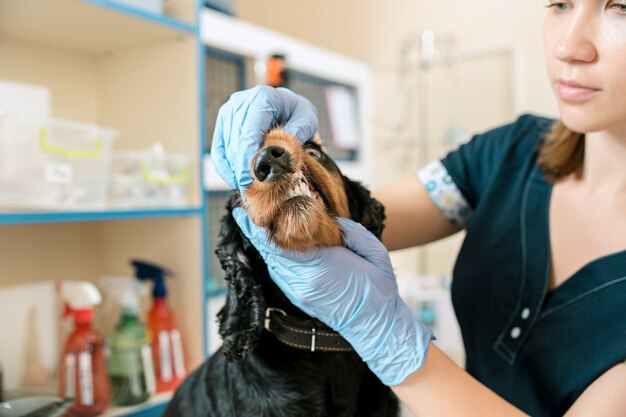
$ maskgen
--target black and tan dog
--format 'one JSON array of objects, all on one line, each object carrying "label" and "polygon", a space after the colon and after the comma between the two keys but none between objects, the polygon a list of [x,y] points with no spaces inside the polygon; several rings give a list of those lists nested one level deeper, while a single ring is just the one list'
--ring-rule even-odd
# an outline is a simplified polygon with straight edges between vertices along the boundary
[{"label": "black and tan dog", "polygon": [[[313,319],[291,304],[270,278],[262,258],[241,232],[231,215],[233,209],[244,204],[235,192],[227,204],[228,214],[223,218],[217,252],[228,282],[227,302],[218,315],[222,347],[190,376],[177,391],[164,415],[170,417],[317,417],[335,416],[389,417],[398,415],[398,402],[393,393],[376,378],[343,338],[320,322]],[[281,130],[274,130],[266,135],[263,146],[253,161],[254,181],[246,193],[246,209],[255,223],[266,228],[271,238],[281,247],[300,250],[342,244],[341,231],[334,216],[350,217],[380,237],[383,229],[384,209],[362,185],[345,177],[315,140],[301,145],[295,138]]]}]

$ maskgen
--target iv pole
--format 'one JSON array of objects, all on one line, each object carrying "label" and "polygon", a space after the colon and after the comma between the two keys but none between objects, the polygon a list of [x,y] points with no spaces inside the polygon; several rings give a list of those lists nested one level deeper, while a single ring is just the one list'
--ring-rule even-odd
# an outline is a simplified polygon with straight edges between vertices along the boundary
[{"label": "iv pole", "polygon": [[[420,70],[418,76],[418,156],[417,154],[418,167],[422,167],[428,162],[430,157],[429,153],[430,149],[429,143],[430,139],[430,112],[432,108],[432,69],[435,58],[435,34],[431,31],[424,31],[421,35],[420,62]],[[418,274],[422,276],[427,274],[428,269],[428,259],[426,247],[421,247],[418,253]]]},{"label": "iv pole", "polygon": [[[483,47],[458,51],[453,33],[436,36],[434,31],[426,30],[418,36],[412,38],[419,42],[412,42],[408,38],[403,47],[403,56],[407,55],[412,45],[419,43],[419,58],[412,60],[403,60],[399,62],[391,62],[374,65],[375,69],[381,71],[401,71],[402,77],[407,77],[411,71],[417,70],[418,84],[418,127],[417,160],[419,168],[431,161],[430,146],[432,121],[433,93],[432,89],[433,71],[437,66],[443,64],[451,68],[463,62],[478,60],[495,56],[507,56],[511,63],[511,89],[512,109],[515,115],[521,111],[521,99],[523,95],[520,69],[522,65],[520,51],[512,45],[506,44]],[[423,247],[418,250],[418,260],[417,271],[419,275],[426,275],[428,271],[428,263],[427,250]],[[444,54],[437,54],[437,45],[444,45]],[[459,118],[457,113],[453,118]]]}]

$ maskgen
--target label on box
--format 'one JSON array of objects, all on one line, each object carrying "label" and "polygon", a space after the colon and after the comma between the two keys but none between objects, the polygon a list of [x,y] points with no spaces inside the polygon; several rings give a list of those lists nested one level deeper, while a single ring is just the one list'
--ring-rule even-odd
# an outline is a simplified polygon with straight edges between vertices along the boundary
[{"label": "label on box", "polygon": [[49,183],[63,185],[70,185],[73,181],[73,168],[70,164],[54,162],[50,162],[45,164],[44,171],[44,180]]}]

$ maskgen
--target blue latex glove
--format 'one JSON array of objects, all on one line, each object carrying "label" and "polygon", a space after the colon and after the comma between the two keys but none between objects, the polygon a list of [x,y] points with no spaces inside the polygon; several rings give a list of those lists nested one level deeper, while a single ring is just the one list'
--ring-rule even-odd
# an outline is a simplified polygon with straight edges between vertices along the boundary
[{"label": "blue latex glove", "polygon": [[396,281],[386,249],[378,239],[361,225],[351,220],[339,218],[346,247],[320,247],[313,250],[300,252],[281,249],[268,239],[265,230],[252,222],[247,212],[240,208],[235,208],[233,216],[243,232],[257,249],[267,264],[271,277],[292,303],[308,314],[319,319],[340,333],[344,337],[384,384],[391,386],[399,384],[410,374],[420,369],[423,365],[429,344],[433,337],[431,330],[417,321],[399,296]]},{"label": "blue latex glove", "polygon": [[243,192],[249,186],[253,179],[250,171],[251,161],[261,145],[263,136],[276,124],[285,124],[282,128],[302,142],[311,139],[317,130],[317,113],[315,107],[305,98],[285,88],[275,88],[267,86],[258,86],[250,89],[234,93],[226,103],[219,110],[211,148],[211,159],[217,172],[225,182],[234,188],[238,188]]}]

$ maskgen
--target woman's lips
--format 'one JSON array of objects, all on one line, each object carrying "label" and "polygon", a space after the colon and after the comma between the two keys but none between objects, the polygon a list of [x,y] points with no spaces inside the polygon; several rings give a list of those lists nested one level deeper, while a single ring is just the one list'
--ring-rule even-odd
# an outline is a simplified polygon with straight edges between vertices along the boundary
[{"label": "woman's lips", "polygon": [[574,81],[558,80],[556,84],[556,93],[563,101],[574,102],[579,102],[587,100],[599,93],[602,90],[595,88],[589,87],[578,83]]}]

